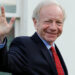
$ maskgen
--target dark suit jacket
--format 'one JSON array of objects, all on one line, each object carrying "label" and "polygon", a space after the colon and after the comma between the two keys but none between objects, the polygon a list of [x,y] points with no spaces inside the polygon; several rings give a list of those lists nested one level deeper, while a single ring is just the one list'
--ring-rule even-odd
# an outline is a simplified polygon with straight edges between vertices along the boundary
[{"label": "dark suit jacket", "polygon": [[[51,56],[50,55],[50,54],[47,49],[43,42],[41,40],[36,33],[31,37],[27,37],[23,36],[24,37],[19,37],[15,38],[11,44],[8,52],[7,53],[6,46],[5,44],[4,48],[0,49],[0,69],[1,71],[10,72],[14,74],[12,75],[57,75],[57,71],[53,60]],[[65,64],[61,55],[57,47],[55,47],[58,55],[59,57],[64,70],[65,75],[69,75],[68,74]]]}]

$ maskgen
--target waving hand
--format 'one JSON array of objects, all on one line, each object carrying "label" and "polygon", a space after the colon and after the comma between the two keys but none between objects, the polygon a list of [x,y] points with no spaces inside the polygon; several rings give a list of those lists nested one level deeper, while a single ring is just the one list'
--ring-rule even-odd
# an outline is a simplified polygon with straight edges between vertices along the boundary
[{"label": "waving hand", "polygon": [[9,23],[8,23],[6,19],[4,7],[2,7],[4,6],[0,7],[1,11],[0,18],[0,39],[2,40],[4,36],[5,36],[9,33],[13,26],[13,24],[15,20],[15,18],[13,16],[11,19]]}]

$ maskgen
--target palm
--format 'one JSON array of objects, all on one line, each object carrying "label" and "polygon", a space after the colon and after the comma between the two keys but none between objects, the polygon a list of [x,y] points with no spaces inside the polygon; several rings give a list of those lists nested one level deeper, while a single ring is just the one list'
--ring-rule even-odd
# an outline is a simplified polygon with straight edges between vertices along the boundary
[{"label": "palm", "polygon": [[3,36],[9,33],[12,28],[13,24],[15,20],[15,18],[11,18],[10,22],[8,23],[6,19],[5,14],[4,7],[1,7],[1,8],[0,21],[0,36]]}]

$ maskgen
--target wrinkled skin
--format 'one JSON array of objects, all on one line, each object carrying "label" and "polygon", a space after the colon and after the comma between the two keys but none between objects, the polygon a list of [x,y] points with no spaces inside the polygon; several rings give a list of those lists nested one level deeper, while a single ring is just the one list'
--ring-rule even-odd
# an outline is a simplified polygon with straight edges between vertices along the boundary
[{"label": "wrinkled skin", "polygon": [[62,11],[60,7],[56,5],[46,5],[48,6],[43,6],[40,11],[40,14],[39,21],[35,20],[37,19],[33,19],[34,25],[38,34],[45,40],[50,44],[52,45],[53,43],[57,38],[58,37],[61,35],[63,28],[63,21],[64,23],[63,19],[64,21],[64,16]]}]

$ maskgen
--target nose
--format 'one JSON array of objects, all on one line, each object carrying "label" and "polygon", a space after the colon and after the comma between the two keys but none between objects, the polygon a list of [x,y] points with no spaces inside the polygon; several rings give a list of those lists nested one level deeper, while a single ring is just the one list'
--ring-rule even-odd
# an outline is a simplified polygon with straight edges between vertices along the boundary
[{"label": "nose", "polygon": [[50,26],[50,30],[55,31],[57,30],[57,26],[55,22],[52,22]]}]

